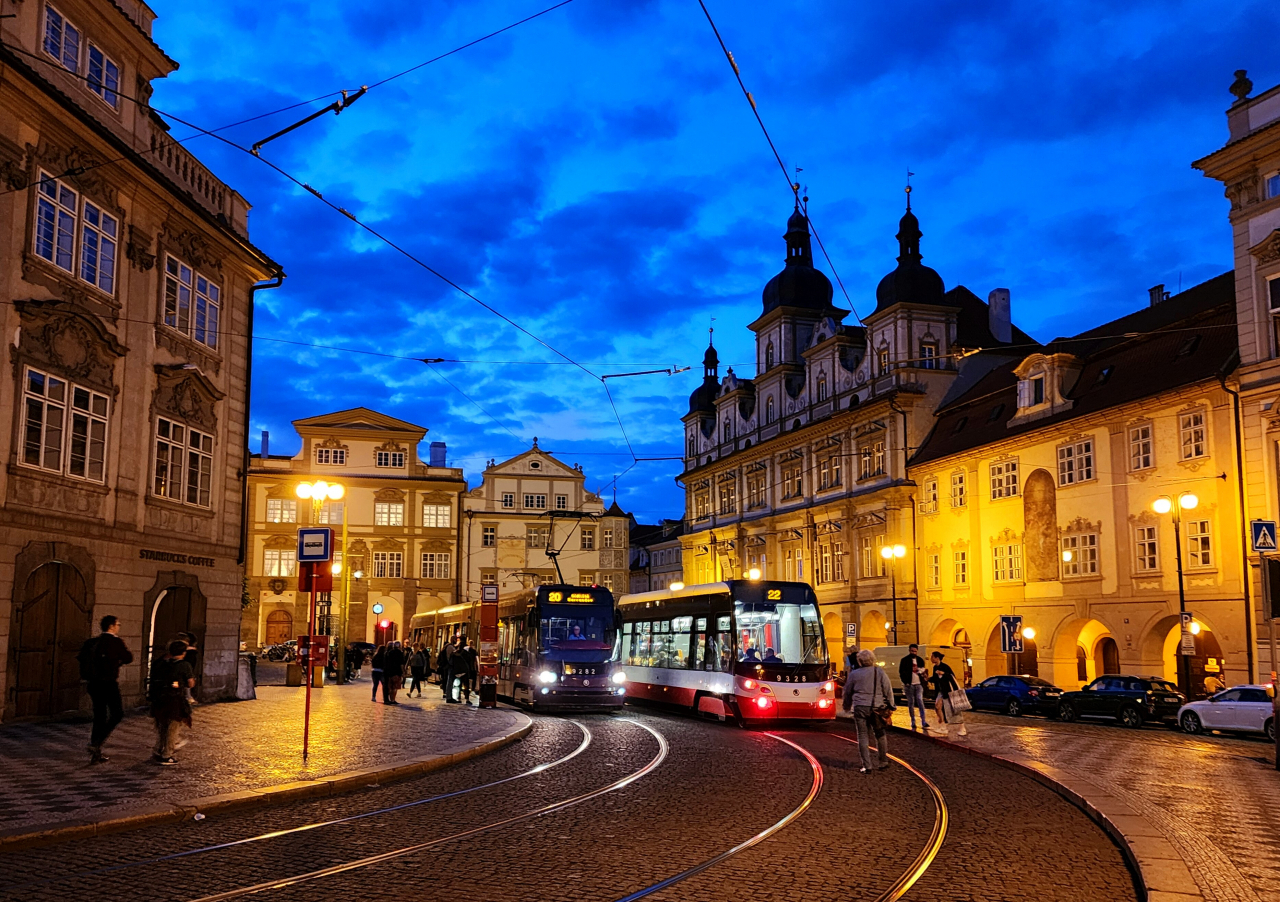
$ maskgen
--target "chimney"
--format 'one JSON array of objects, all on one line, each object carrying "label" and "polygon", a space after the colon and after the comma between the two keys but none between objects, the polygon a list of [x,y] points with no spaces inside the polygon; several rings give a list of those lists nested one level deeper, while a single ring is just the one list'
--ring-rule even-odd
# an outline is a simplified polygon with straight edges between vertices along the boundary
[{"label": "chimney", "polygon": [[1164,290],[1164,284],[1161,283],[1154,286],[1149,289],[1149,305],[1153,307],[1165,300],[1169,300],[1170,293]]},{"label": "chimney", "polygon": [[446,467],[446,454],[447,446],[445,442],[430,442],[429,449],[429,462],[431,467]]},{"label": "chimney", "polygon": [[269,451],[269,431],[265,430],[262,430],[261,437],[261,457],[264,459],[268,457]]},{"label": "chimney", "polygon": [[989,312],[989,329],[997,341],[1008,344],[1012,342],[1011,309],[1010,290],[1006,288],[996,288],[991,291],[988,298]]}]

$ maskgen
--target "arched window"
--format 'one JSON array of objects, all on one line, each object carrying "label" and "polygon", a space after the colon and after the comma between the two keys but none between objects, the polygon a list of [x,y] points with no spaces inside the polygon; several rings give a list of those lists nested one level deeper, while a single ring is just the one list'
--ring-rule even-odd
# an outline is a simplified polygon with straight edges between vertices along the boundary
[{"label": "arched window", "polygon": [[765,418],[766,425],[772,424],[775,420],[775,413],[774,398],[770,396],[766,399]]},{"label": "arched window", "polygon": [[693,435],[690,435],[688,439],[688,449],[687,456],[693,458],[696,454],[696,441]]},{"label": "arched window", "polygon": [[768,370],[773,368],[774,364],[774,346],[771,340],[766,347],[765,358],[765,369]]},{"label": "arched window", "polygon": [[732,438],[732,427],[730,419],[725,419],[723,427],[722,441],[727,442]]},{"label": "arched window", "polygon": [[820,373],[817,380],[817,400],[821,402],[826,400],[828,395],[827,378],[825,373]]}]

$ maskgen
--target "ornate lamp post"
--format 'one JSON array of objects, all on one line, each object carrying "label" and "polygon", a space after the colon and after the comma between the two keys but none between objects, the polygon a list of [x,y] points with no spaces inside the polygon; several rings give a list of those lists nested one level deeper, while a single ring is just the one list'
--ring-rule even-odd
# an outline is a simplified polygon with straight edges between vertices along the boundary
[{"label": "ornate lamp post", "polygon": [[891,577],[892,616],[893,620],[892,627],[893,645],[898,645],[898,617],[896,593],[896,561],[905,557],[906,550],[904,546],[900,544],[881,546],[881,556],[887,562]]},{"label": "ornate lamp post", "polygon": [[[345,494],[345,489],[341,484],[318,480],[312,483],[302,482],[296,488],[296,493],[300,499],[311,501],[312,512],[311,524],[318,524],[325,502],[341,500]],[[314,635],[316,627],[316,593],[313,591],[309,613],[309,635]],[[338,644],[338,667],[340,678],[344,667],[343,643],[340,636]],[[347,543],[345,508],[342,519],[342,546],[344,553]],[[333,563],[331,572],[337,576],[343,569],[341,564]],[[343,602],[345,608],[347,592],[347,580],[344,576],[343,587]],[[345,619],[340,625],[340,630],[344,631]],[[307,674],[309,684],[313,675]]]},{"label": "ornate lamp post", "polygon": [[[1175,538],[1175,554],[1178,584],[1180,619],[1180,628],[1187,612],[1186,607],[1180,525],[1182,512],[1198,507],[1198,496],[1188,492],[1178,496],[1175,502],[1167,496],[1162,496],[1153,501],[1152,508],[1158,514],[1172,514]],[[1190,681],[1188,656],[1182,653],[1181,643],[1178,652],[1178,676],[1179,688],[1186,697],[1190,699]]]}]

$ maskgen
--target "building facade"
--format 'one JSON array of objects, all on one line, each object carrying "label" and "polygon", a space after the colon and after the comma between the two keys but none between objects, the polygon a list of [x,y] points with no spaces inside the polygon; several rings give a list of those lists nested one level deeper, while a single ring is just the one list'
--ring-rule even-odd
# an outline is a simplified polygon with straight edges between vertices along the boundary
[{"label": "building facade", "polygon": [[[1186,609],[1196,619],[1196,653],[1190,664],[1192,695],[1203,695],[1203,680],[1210,672],[1231,684],[1251,681],[1233,400],[1226,380],[1236,364],[1234,280],[1229,272],[1171,298],[1157,285],[1147,309],[1016,357],[985,353],[965,360],[959,378],[968,385],[940,405],[932,432],[912,459],[908,473],[920,490],[915,557],[922,639],[929,644],[962,646],[970,684],[994,674],[1031,673],[1070,690],[1103,673],[1155,674],[1177,682],[1180,637],[1179,563],[1185,584]],[[1002,653],[1000,616],[1012,614],[1023,616],[1024,653],[1011,658]],[[1159,514],[1153,505],[1163,496],[1175,509]],[[1175,516],[1179,519],[1181,563],[1175,537]],[[982,375],[966,380],[971,364]]]},{"label": "building facade", "polygon": [[841,661],[849,626],[856,628],[865,646],[912,641],[917,637],[915,567],[910,558],[882,558],[882,549],[913,545],[913,512],[920,490],[908,480],[906,458],[932,427],[934,410],[957,377],[955,360],[966,351],[1031,341],[1009,322],[1009,292],[997,288],[987,304],[961,285],[946,291],[942,278],[922,262],[920,225],[909,204],[898,230],[899,264],[878,283],[874,310],[859,326],[843,322],[850,312],[834,307],[831,282],[813,266],[808,220],[798,208],[787,221],[785,267],[763,289],[761,315],[748,326],[756,334],[756,376],[748,379],[729,371],[720,379],[718,354],[712,345],[705,354],[703,383],[692,393],[684,421],[686,514],[682,568],[685,583],[698,584],[740,577],[757,568],[765,578],[807,581],[816,589],[832,660]]},{"label": "building facade", "polygon": [[631,571],[629,592],[635,593],[668,588],[675,584],[683,583],[683,554],[680,542],[684,524],[682,520],[666,520],[656,525],[633,525],[630,531],[630,553]]},{"label": "building facade", "polygon": [[281,274],[278,266],[248,241],[248,203],[169,137],[167,123],[147,105],[153,83],[178,67],[150,38],[154,14],[141,0],[40,2],[8,4],[0,24],[0,237],[4,367],[11,389],[2,395],[9,425],[0,434],[0,645],[0,684],[4,719],[50,715],[84,706],[75,654],[103,614],[116,614],[137,662],[122,671],[121,687],[127,705],[143,699],[150,653],[182,630],[195,633],[200,645],[198,693],[208,699],[229,696],[235,689],[242,589],[241,524],[250,332],[255,283]]},{"label": "building facade", "polygon": [[[1280,84],[1252,98],[1252,84],[1241,70],[1230,90],[1236,99],[1227,111],[1228,137],[1225,147],[1192,164],[1208,177],[1222,181],[1229,204],[1228,217],[1233,234],[1235,295],[1239,346],[1239,410],[1245,490],[1243,530],[1250,519],[1280,520]],[[1264,663],[1259,672],[1275,671],[1278,662],[1271,657],[1267,605],[1254,603],[1256,614],[1251,626],[1259,641],[1257,659]],[[1247,587],[1253,600],[1261,598],[1259,557],[1250,551],[1251,578]]]},{"label": "building facade", "polygon": [[480,484],[463,498],[465,574],[460,597],[463,602],[479,602],[481,586],[496,585],[502,597],[537,585],[558,583],[557,563],[566,584],[603,586],[620,595],[627,591],[629,575],[628,550],[629,517],[614,502],[607,510],[600,496],[586,489],[586,477],[580,465],[567,465],[539,448],[536,438],[531,449],[504,462],[489,461]]},{"label": "building facade", "polygon": [[[444,442],[431,442],[428,461],[420,460],[417,449],[429,430],[363,407],[294,421],[302,448],[293,456],[270,456],[265,434],[263,452],[251,458],[248,587],[249,602],[241,624],[242,640],[254,649],[307,634],[310,598],[298,591],[296,552],[299,526],[326,525],[334,530],[335,563],[343,565],[330,594],[320,601],[319,631],[349,641],[382,642],[404,637],[413,614],[454,603],[459,597],[458,549],[461,501],[467,486],[461,469],[446,466]],[[344,486],[343,499],[324,503],[317,517],[312,503],[297,496],[297,485],[319,480]]]}]

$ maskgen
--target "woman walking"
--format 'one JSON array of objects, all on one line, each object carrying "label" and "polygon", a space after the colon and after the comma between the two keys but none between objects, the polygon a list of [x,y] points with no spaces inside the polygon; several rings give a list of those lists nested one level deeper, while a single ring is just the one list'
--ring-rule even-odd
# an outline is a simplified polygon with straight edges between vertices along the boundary
[{"label": "woman walking", "polygon": [[371,675],[373,683],[371,701],[376,702],[377,700],[379,686],[382,684],[384,672],[383,668],[386,652],[386,645],[380,645],[375,651],[371,663]]},{"label": "woman walking", "polygon": [[423,646],[419,644],[410,659],[409,664],[411,675],[411,682],[406,697],[412,697],[415,689],[420,699],[422,687],[426,681],[427,661]]},{"label": "woman walking", "polygon": [[[867,648],[858,652],[854,661],[855,666],[846,680],[843,697],[844,710],[853,710],[862,765],[860,772],[865,774],[888,767],[886,723],[895,707],[892,688],[887,674],[877,664],[873,652]],[[875,735],[878,763],[873,768],[870,741],[871,734]]]},{"label": "woman walking", "polygon": [[963,708],[958,706],[952,699],[952,693],[963,692],[951,667],[943,662],[944,656],[940,651],[935,651],[931,654],[932,672],[932,681],[936,695],[935,706],[941,733],[950,739],[950,729],[953,724],[959,724],[958,737],[967,737],[967,729],[964,722],[963,710],[967,710],[967,699]]}]

